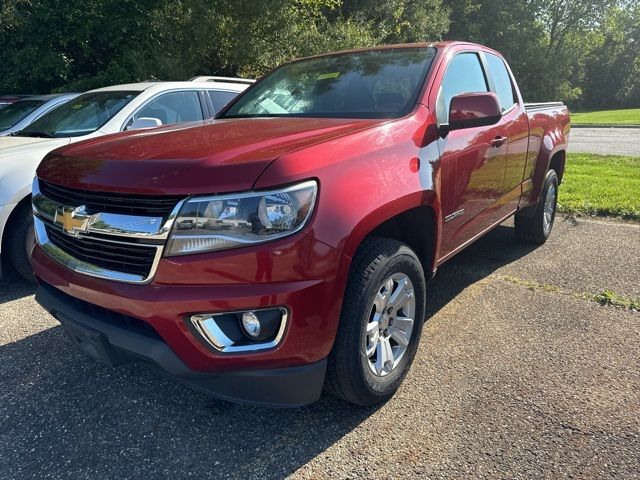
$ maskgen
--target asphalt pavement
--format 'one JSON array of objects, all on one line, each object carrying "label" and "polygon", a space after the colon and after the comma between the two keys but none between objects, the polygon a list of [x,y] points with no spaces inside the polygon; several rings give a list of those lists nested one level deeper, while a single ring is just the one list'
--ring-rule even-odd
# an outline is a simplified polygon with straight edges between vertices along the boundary
[{"label": "asphalt pavement", "polygon": [[570,153],[592,153],[606,155],[617,155],[640,156],[640,128],[572,128],[570,136],[569,145],[568,149]]},{"label": "asphalt pavement", "polygon": [[58,324],[34,303],[32,288],[11,277],[0,283],[0,479],[88,478],[92,479],[231,478],[456,478],[640,478],[640,312],[598,304],[590,298],[606,289],[626,298],[640,298],[640,225],[596,220],[557,219],[551,239],[538,249],[516,243],[511,225],[502,226],[441,267],[428,292],[429,318],[414,366],[397,395],[385,405],[367,409],[352,407],[328,396],[307,408],[286,411],[242,406],[215,400],[133,364],[112,370],[77,353]]}]

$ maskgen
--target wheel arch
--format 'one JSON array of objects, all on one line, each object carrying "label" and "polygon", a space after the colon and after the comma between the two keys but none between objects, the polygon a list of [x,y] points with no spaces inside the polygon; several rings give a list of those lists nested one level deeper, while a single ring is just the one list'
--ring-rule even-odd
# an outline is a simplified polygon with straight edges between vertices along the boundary
[{"label": "wheel arch", "polygon": [[347,255],[352,256],[356,254],[358,248],[368,237],[380,237],[394,239],[406,244],[416,253],[422,265],[427,280],[431,278],[436,265],[436,254],[438,234],[436,209],[430,204],[421,204],[403,210],[383,218],[374,224],[371,224],[369,230],[360,233],[357,243],[352,240]]},{"label": "wheel arch", "polygon": [[4,246],[7,238],[7,231],[15,220],[17,213],[25,204],[29,204],[31,201],[31,195],[29,194],[21,200],[15,204],[13,208],[8,216],[6,221],[4,225],[0,226],[1,228],[0,248],[0,252],[4,250]]},{"label": "wheel arch", "polygon": [[552,169],[555,171],[558,177],[558,183],[561,184],[565,168],[566,160],[566,149],[562,149],[555,152],[551,157],[547,170],[548,171]]}]

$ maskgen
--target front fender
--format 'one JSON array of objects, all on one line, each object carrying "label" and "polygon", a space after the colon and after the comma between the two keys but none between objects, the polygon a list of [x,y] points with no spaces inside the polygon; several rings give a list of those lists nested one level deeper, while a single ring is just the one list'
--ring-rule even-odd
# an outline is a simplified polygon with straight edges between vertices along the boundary
[{"label": "front fender", "polygon": [[[362,241],[377,228],[390,220],[418,207],[426,206],[431,207],[434,212],[438,212],[438,209],[434,208],[435,198],[435,193],[432,191],[415,192],[393,200],[375,209],[355,223],[343,245],[343,253],[350,258],[353,257]],[[439,219],[435,218],[436,224],[438,224]]]}]

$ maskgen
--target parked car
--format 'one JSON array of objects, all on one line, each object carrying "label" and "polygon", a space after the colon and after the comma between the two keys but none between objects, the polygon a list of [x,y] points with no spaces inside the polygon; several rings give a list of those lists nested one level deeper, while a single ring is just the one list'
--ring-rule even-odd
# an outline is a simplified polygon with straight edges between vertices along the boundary
[{"label": "parked car", "polygon": [[562,179],[570,124],[567,108],[561,103],[526,105],[503,57],[494,50],[470,43],[444,42],[367,49],[313,57],[282,65],[236,99],[210,123],[186,128],[172,127],[108,137],[63,148],[49,154],[37,170],[33,200],[38,241],[31,258],[39,288],[35,298],[62,323],[80,349],[110,366],[137,361],[227,400],[282,406],[297,406],[318,400],[323,386],[338,396],[357,405],[375,405],[388,399],[400,385],[416,354],[423,326],[427,284],[441,264],[513,214],[517,237],[538,245],[548,239],[555,217],[558,186]]},{"label": "parked car", "polygon": [[28,97],[17,101],[0,110],[0,136],[4,136],[9,135],[26,127],[41,116],[81,94],[79,93],[66,93],[64,94],[53,94]]},{"label": "parked car", "polygon": [[90,91],[44,115],[26,127],[9,137],[0,137],[0,232],[2,256],[9,259],[18,272],[26,278],[32,278],[28,255],[33,243],[33,230],[30,205],[31,183],[36,167],[47,153],[61,146],[113,133],[170,124],[198,121],[211,118],[231,99],[248,87],[236,83],[180,82],[156,82],[113,86]]},{"label": "parked car", "polygon": [[0,95],[0,109],[15,102],[16,101],[32,96],[33,95],[25,94],[17,94],[13,95]]}]

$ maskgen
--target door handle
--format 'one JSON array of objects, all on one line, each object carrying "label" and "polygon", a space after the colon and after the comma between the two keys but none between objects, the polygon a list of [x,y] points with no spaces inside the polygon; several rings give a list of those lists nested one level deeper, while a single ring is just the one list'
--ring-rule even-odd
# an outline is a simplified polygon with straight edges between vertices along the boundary
[{"label": "door handle", "polygon": [[500,136],[496,136],[491,142],[491,146],[497,148],[502,146],[506,142],[507,138],[508,137]]}]

